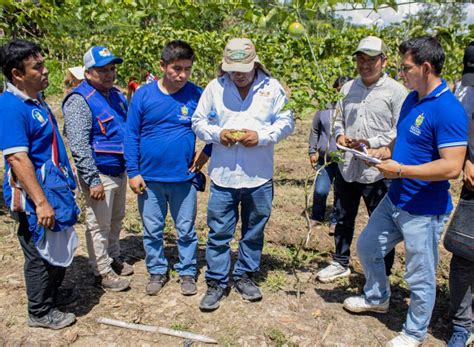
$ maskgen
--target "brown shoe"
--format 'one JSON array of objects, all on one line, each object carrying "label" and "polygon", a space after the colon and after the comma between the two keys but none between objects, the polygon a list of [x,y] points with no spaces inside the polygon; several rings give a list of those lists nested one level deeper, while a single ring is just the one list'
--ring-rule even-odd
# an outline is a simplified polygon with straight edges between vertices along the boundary
[{"label": "brown shoe", "polygon": [[146,294],[149,295],[156,295],[163,287],[168,280],[168,276],[166,275],[157,274],[155,275],[151,274],[150,277],[149,281],[146,287]]},{"label": "brown shoe", "polygon": [[184,275],[186,276],[180,276],[181,287],[181,291],[182,295],[187,296],[189,296],[197,294],[197,289],[196,282],[194,277],[189,275]]},{"label": "brown shoe", "polygon": [[98,276],[96,276],[96,283],[106,290],[119,292],[117,291],[123,291],[129,288],[130,283],[129,280],[120,277],[112,270],[106,274]]},{"label": "brown shoe", "polygon": [[121,276],[129,276],[133,274],[134,273],[133,266],[124,261],[120,258],[114,258],[112,263],[111,266],[115,273]]}]

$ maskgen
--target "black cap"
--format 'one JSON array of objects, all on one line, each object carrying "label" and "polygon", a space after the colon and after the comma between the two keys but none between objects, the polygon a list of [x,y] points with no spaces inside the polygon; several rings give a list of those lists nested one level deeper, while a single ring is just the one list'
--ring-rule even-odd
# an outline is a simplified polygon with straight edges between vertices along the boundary
[{"label": "black cap", "polygon": [[473,41],[465,48],[463,62],[464,65],[462,79],[462,85],[465,86],[474,86],[474,41]]}]

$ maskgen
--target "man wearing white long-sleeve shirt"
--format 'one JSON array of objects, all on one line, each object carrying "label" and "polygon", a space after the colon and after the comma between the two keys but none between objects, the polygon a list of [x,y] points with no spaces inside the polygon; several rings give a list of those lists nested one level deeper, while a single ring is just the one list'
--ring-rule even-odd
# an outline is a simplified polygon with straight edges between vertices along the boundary
[{"label": "man wearing white long-sleeve shirt", "polygon": [[207,311],[217,309],[228,287],[231,260],[230,255],[230,245],[239,216],[237,208],[240,204],[240,215],[242,226],[238,257],[232,275],[235,287],[245,300],[256,301],[261,299],[261,292],[252,279],[252,275],[259,270],[264,236],[264,228],[270,216],[273,194],[273,162],[274,144],[291,134],[293,130],[292,111],[284,111],[287,100],[284,90],[277,80],[273,79],[259,60],[252,42],[248,39],[239,38],[230,40],[224,49],[224,58],[219,67],[219,77],[209,83],[202,95],[192,120],[195,133],[201,140],[214,145],[209,167],[209,173],[211,180],[207,220],[210,229],[206,249],[207,270],[206,275],[208,289],[200,304],[200,308]]}]

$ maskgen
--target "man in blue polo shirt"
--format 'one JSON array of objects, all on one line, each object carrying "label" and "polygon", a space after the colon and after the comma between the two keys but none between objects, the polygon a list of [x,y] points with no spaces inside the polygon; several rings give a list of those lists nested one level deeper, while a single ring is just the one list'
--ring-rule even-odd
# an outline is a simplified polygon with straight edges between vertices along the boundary
[{"label": "man in blue polo shirt", "polygon": [[201,88],[188,81],[192,70],[194,52],[188,43],[179,40],[168,43],[163,49],[160,64],[163,76],[159,81],[141,86],[133,96],[128,115],[125,137],[125,157],[130,188],[138,195],[138,204],[144,227],[143,241],[146,254],[145,262],[150,276],[146,289],[146,295],[156,295],[168,281],[168,263],[164,254],[163,233],[167,212],[169,208],[177,230],[179,261],[175,266],[181,280],[181,291],[183,295],[193,295],[197,293],[195,280],[197,273],[197,236],[194,226],[197,204],[196,188],[193,183],[196,177],[196,172],[207,159],[207,154],[202,154],[196,157],[206,159],[196,164],[195,157],[195,144],[196,138],[191,128],[191,119],[202,92]]},{"label": "man in blue polo shirt", "polygon": [[406,253],[406,269],[405,278],[411,291],[410,303],[406,319],[401,334],[388,342],[386,346],[420,346],[425,338],[435,301],[436,289],[436,268],[438,260],[438,242],[453,205],[450,197],[448,180],[458,177],[463,166],[467,143],[467,119],[463,107],[440,77],[445,58],[443,49],[435,37],[423,36],[404,41],[399,48],[402,59],[400,73],[405,85],[412,90],[403,105],[397,127],[397,138],[387,147],[371,151],[372,155],[384,160],[376,166],[386,178],[393,179],[388,193],[373,213],[357,244],[357,252],[361,261],[366,279],[363,296],[349,297],[344,302],[344,308],[352,312],[388,312],[390,293],[389,281],[385,273],[383,257],[400,242],[404,240]]},{"label": "man in blue polo shirt", "polygon": [[[67,302],[60,302],[59,289],[65,274],[65,269],[72,261],[77,243],[77,238],[72,227],[77,220],[78,209],[72,191],[76,186],[65,148],[60,136],[55,118],[48,106],[41,96],[41,92],[48,86],[48,73],[40,47],[33,43],[21,40],[14,40],[0,47],[0,65],[7,80],[7,90],[0,97],[0,147],[6,162],[3,188],[5,200],[15,218],[19,221],[18,236],[24,256],[24,272],[28,303],[28,326],[61,329],[75,322],[75,314],[61,312],[56,308]],[[63,298],[73,299],[72,292],[63,293]]]}]

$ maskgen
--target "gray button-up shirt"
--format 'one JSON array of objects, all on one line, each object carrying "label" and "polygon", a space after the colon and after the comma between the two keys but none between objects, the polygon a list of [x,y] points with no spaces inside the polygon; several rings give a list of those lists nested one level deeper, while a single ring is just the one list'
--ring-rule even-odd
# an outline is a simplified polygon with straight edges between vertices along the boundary
[{"label": "gray button-up shirt", "polygon": [[[368,87],[358,78],[345,84],[340,91],[346,96],[339,102],[334,114],[335,120],[335,137],[343,135],[356,139],[367,139],[372,149],[387,145],[396,137],[396,126],[402,105],[407,95],[407,91],[404,86],[384,74],[376,83]],[[357,182],[366,184],[375,182],[383,178],[382,174],[375,168],[367,166],[362,160],[356,158],[350,153],[345,153],[344,162],[339,164],[342,175],[347,182]]]}]

